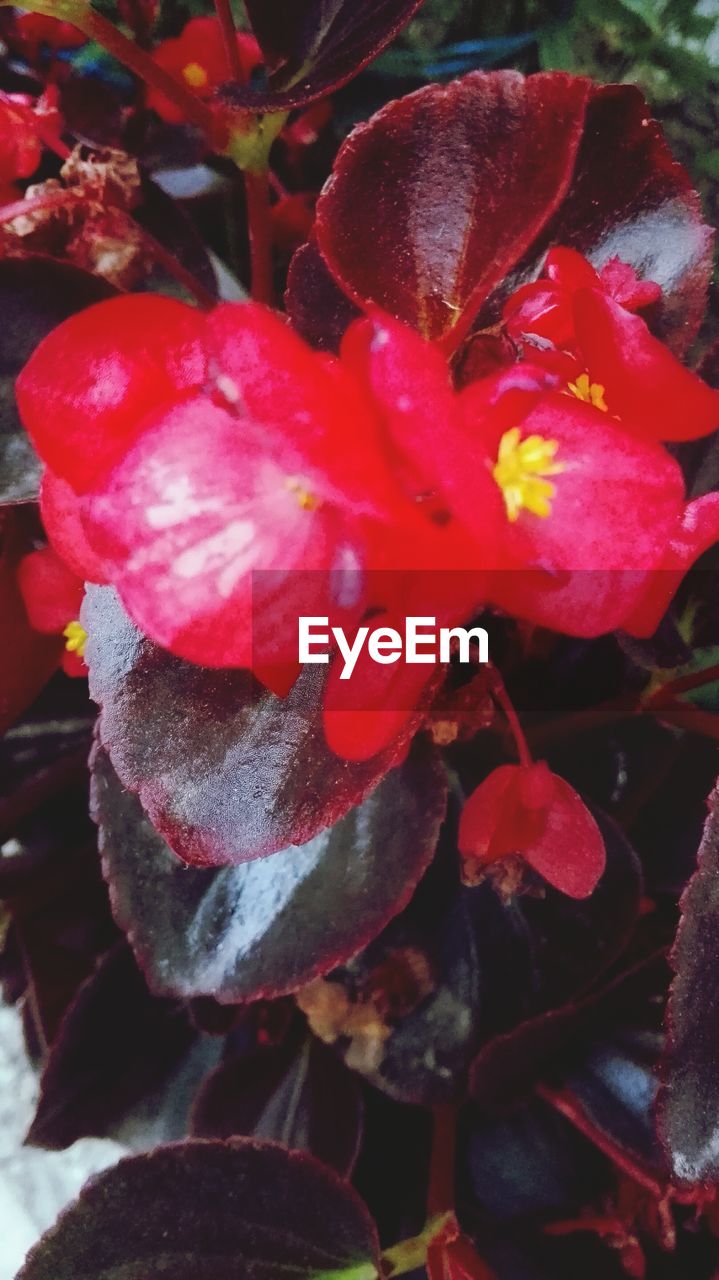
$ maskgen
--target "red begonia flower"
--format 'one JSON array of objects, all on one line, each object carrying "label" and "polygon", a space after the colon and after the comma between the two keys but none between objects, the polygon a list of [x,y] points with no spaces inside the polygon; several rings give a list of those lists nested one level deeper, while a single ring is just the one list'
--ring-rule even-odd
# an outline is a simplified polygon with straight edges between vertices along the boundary
[{"label": "red begonia flower", "polygon": [[[218,85],[229,78],[227,57],[218,20],[213,17],[196,17],[187,22],[180,36],[163,41],[154,52],[154,59],[162,68],[180,79],[201,98],[208,99]],[[247,80],[253,69],[261,63],[262,57],[255,37],[238,31],[236,38],[240,60],[244,75]],[[184,118],[182,110],[152,87],[148,95],[148,104],[168,123],[181,123]]]},{"label": "red begonia flower", "polygon": [[203,315],[185,304],[156,295],[114,297],[84,310],[62,323],[41,342],[16,381],[16,397],[23,421],[43,462],[80,492],[95,484],[123,453],[150,410],[203,383],[206,367],[202,345]]},{"label": "red begonia flower", "polygon": [[[490,589],[494,601],[514,615],[573,635],[594,636],[621,625],[641,596],[648,573],[660,568],[672,533],[679,527],[684,508],[684,483],[680,467],[661,446],[632,438],[602,410],[571,395],[551,390],[529,402],[529,411],[511,418],[505,413],[502,398],[487,412],[485,387],[480,382],[461,393],[466,424],[489,460],[492,476],[504,500],[504,528]],[[481,538],[481,521],[478,517],[474,535]],[[471,511],[463,513],[470,528]]]},{"label": "red begonia flower", "polygon": [[653,336],[642,318],[631,314],[621,305],[596,289],[582,289],[574,296],[573,307],[577,350],[591,382],[603,386],[608,411],[620,418],[624,429],[644,439],[671,441],[694,439],[710,433],[719,426],[719,393],[708,387],[696,374],[684,367],[660,341]]},{"label": "red begonia flower", "polygon": [[78,620],[84,589],[83,581],[74,574],[49,546],[30,553],[20,561],[17,571],[17,579],[30,625],[41,634],[64,636],[65,646],[61,656],[61,664],[66,673],[73,676],[87,674],[83,657],[86,635]]},{"label": "red begonia flower", "polygon": [[57,106],[56,91],[52,89],[36,100],[25,94],[10,94],[0,93],[0,182],[7,183],[32,176],[40,163],[43,147],[43,139],[47,136],[54,136],[59,133],[61,121]]},{"label": "red begonia flower", "polygon": [[520,287],[505,303],[503,317],[508,332],[515,337],[530,334],[548,339],[558,348],[572,347],[574,337],[573,298],[578,289],[593,288],[603,292],[629,311],[636,311],[661,299],[661,287],[654,282],[641,280],[632,267],[616,258],[611,259],[598,271],[576,250],[560,246],[552,248],[547,255],[540,279]]},{"label": "red begonia flower", "polygon": [[352,607],[363,564],[363,521],[369,511],[353,507],[344,493],[335,491],[327,475],[286,439],[271,436],[263,419],[239,418],[205,396],[195,396],[157,413],[97,494],[89,497],[86,523],[91,542],[113,573],[113,581],[132,617],[151,638],[184,658],[209,666],[253,666],[255,662],[287,662],[297,657],[297,617],[301,614],[332,614],[348,577]]},{"label": "red begonia flower", "polygon": [[24,54],[31,63],[37,62],[40,52],[43,47],[53,51],[78,48],[87,43],[87,37],[70,23],[47,15],[27,12],[15,14],[9,40],[11,47]]},{"label": "red begonia flower", "polygon": [[494,770],[469,797],[462,812],[459,831],[459,850],[465,860],[465,874],[474,882],[492,863],[511,855],[520,855],[535,871],[556,888],[573,898],[585,898],[592,893],[604,869],[606,856],[603,839],[594,819],[579,796],[567,782],[550,771],[542,761],[531,765],[505,765]]}]

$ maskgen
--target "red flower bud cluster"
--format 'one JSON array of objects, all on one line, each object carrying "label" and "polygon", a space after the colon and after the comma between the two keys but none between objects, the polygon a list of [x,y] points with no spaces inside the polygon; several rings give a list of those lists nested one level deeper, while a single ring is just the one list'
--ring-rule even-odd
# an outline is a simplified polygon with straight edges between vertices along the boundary
[{"label": "red flower bud cluster", "polygon": [[[277,691],[285,691],[297,672],[297,618],[317,614],[352,629],[368,612],[391,623],[410,614],[431,614],[441,626],[466,623],[485,603],[572,635],[591,637],[621,626],[643,634],[655,627],[683,571],[719,533],[719,494],[687,503],[681,469],[661,441],[708,434],[719,422],[719,397],[678,362],[629,308],[653,303],[658,290],[615,261],[598,274],[576,253],[558,250],[549,255],[547,280],[523,287],[506,305],[506,317],[523,358],[455,393],[444,355],[402,323],[374,310],[349,328],[338,359],[312,351],[271,310],[227,303],[206,315],[165,297],[124,297],[104,302],[65,322],[39,346],[17,383],[19,410],[45,464],[42,511],[56,550],[85,578],[114,584],[134,621],[154,641],[189,661],[211,666],[248,666]],[[341,754],[362,758],[379,750],[422,698],[431,670],[383,665],[357,662],[353,700],[331,667],[326,693],[328,741]]]}]

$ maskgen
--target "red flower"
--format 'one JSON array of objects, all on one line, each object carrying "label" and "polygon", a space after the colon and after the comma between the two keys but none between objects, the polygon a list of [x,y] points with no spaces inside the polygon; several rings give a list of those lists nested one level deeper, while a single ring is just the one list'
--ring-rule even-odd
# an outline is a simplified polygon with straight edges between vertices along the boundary
[{"label": "red flower", "polygon": [[465,875],[471,884],[480,878],[491,864],[512,855],[518,855],[554,887],[573,898],[584,898],[591,894],[604,870],[605,854],[603,839],[595,821],[579,796],[567,782],[551,772],[543,762],[531,764],[501,766],[492,772],[470,796],[464,807],[460,821],[459,848],[465,862]]},{"label": "red flower", "polygon": [[46,15],[33,13],[15,13],[13,24],[13,31],[10,38],[11,46],[24,54],[31,63],[37,62],[43,47],[53,51],[82,47],[87,41],[87,37],[70,23]]},{"label": "red flower", "polygon": [[579,289],[593,288],[603,292],[629,311],[637,311],[660,300],[662,291],[658,284],[640,279],[632,267],[613,257],[598,272],[577,250],[556,246],[547,254],[540,279],[521,287],[511,295],[504,307],[503,316],[508,333],[517,338],[530,334],[546,338],[559,348],[571,347],[574,337],[573,299]]},{"label": "red flower", "polygon": [[0,183],[9,183],[32,176],[41,161],[44,137],[59,134],[60,118],[57,108],[55,90],[48,90],[40,99],[34,99],[24,94],[5,94],[0,92]]},{"label": "red flower", "polygon": [[[508,330],[515,338],[539,338],[575,358],[575,393],[620,419],[624,430],[645,440],[689,440],[709,433],[719,426],[719,395],[683,365],[650,332],[644,320],[631,312],[661,299],[661,289],[651,281],[641,281],[630,266],[614,257],[598,273],[577,251],[555,247],[547,256],[543,279],[520,288],[505,304],[504,315]],[[557,365],[544,352],[543,364]]]},{"label": "red flower", "polygon": [[64,636],[65,647],[61,657],[61,664],[66,674],[74,676],[87,674],[83,658],[86,635],[78,620],[84,589],[83,581],[74,574],[51,548],[47,547],[32,552],[23,558],[18,566],[17,578],[30,625],[41,634]]},{"label": "red flower", "polygon": [[[180,36],[163,41],[154,52],[155,61],[165,70],[179,78],[202,99],[209,99],[217,86],[229,78],[227,58],[218,21],[213,17],[200,17],[189,20]],[[237,46],[244,75],[248,79],[253,69],[263,60],[255,37],[245,33],[237,33]],[[148,105],[152,106],[163,119],[170,123],[181,123],[184,118],[182,111],[154,88],[148,93]]]}]

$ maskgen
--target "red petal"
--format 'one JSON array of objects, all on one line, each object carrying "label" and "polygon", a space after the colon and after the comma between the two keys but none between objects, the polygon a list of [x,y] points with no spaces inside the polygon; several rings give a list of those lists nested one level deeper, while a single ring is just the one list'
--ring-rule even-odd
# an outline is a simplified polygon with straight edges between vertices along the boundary
[{"label": "red petal", "polygon": [[606,859],[604,842],[596,822],[580,797],[566,781],[553,774],[553,796],[546,813],[546,824],[540,836],[522,852],[524,859],[549,883],[570,897],[577,899],[588,897],[593,891],[604,870]]},{"label": "red petal", "polygon": [[155,407],[202,383],[206,372],[202,345],[205,317],[190,306],[158,295],[120,296],[94,305],[63,322],[40,343],[16,382],[16,394],[22,419],[43,461],[80,492],[91,487],[121,456],[138,431],[143,418]]},{"label": "red petal", "polygon": [[701,555],[719,540],[719,492],[712,492],[702,496],[687,505],[677,528],[672,535],[662,565],[650,576],[643,594],[632,614],[623,624],[623,629],[639,638],[653,635],[667,609],[684,575]]},{"label": "red petal", "polygon": [[18,567],[18,581],[28,618],[32,627],[44,634],[60,634],[68,623],[78,618],[84,591],[84,582],[74,574],[51,548],[47,547],[33,552],[23,558]]},{"label": "red petal", "polygon": [[83,581],[106,583],[108,579],[105,567],[88,542],[81,517],[83,501],[69,484],[47,468],[42,477],[40,495],[40,506],[43,524],[52,547],[72,572]]},{"label": "red petal", "polygon": [[698,376],[682,366],[666,347],[650,334],[645,322],[597,290],[582,290],[576,295],[574,303],[577,342],[592,380],[603,385],[609,411],[618,417],[627,431],[648,440],[689,440],[708,434],[719,425],[719,394],[706,386]]},{"label": "red petal", "polygon": [[330,572],[350,575],[350,590],[358,591],[362,541],[327,495],[324,476],[307,465],[299,452],[246,419],[237,419],[205,397],[194,397],[152,420],[88,507],[87,526],[94,546],[113,569],[113,579],[131,615],[148,636],[178,655],[207,666],[251,666],[253,657],[267,665],[297,660],[297,615],[329,613],[334,587]]}]

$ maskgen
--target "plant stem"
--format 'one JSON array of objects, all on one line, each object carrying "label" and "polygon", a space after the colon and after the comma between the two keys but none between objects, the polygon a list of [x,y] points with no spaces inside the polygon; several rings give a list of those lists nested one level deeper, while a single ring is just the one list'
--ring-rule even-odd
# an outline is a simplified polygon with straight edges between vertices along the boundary
[{"label": "plant stem", "polygon": [[212,310],[216,305],[216,299],[194,275],[142,225],[131,219],[135,228],[145,241],[150,252],[157,262],[161,265],[193,296],[200,307],[206,310]]},{"label": "plant stem", "polygon": [[215,8],[222,35],[223,43],[230,75],[237,83],[244,83],[245,79],[237,39],[236,29],[231,7],[231,0],[214,0]]},{"label": "plant stem", "polygon": [[[152,57],[126,36],[111,22],[83,0],[25,0],[23,7],[29,11],[60,19],[74,26],[90,39],[94,40],[143,81],[172,101],[189,121],[195,124],[211,137],[215,134],[217,126],[216,117],[212,110],[178,79],[158,65]],[[8,7],[12,0],[0,0],[0,7]]]},{"label": "plant stem", "polygon": [[494,666],[487,667],[490,691],[497,704],[501,707],[506,718],[517,748],[520,764],[524,766],[532,766],[533,759],[523,730],[516,711],[508,694],[501,674]]},{"label": "plant stem", "polygon": [[455,1155],[456,1151],[456,1125],[457,1119],[456,1108],[450,1104],[436,1107],[434,1114],[434,1123],[427,1198],[427,1213],[429,1218],[449,1211],[454,1208]]},{"label": "plant stem", "polygon": [[44,193],[28,199],[20,199],[0,208],[0,224],[10,222],[19,217],[33,214],[38,211],[49,211],[79,202],[83,199],[82,192],[61,190],[48,193]]},{"label": "plant stem", "polygon": [[666,702],[673,702],[679,694],[695,690],[719,680],[719,664],[714,664],[701,670],[684,676],[669,680],[657,688],[645,701],[645,707],[653,713]]},{"label": "plant stem", "polygon": [[271,304],[273,299],[273,287],[270,218],[269,183],[267,171],[257,171],[249,168],[244,174],[251,266],[251,297],[255,301]]}]

